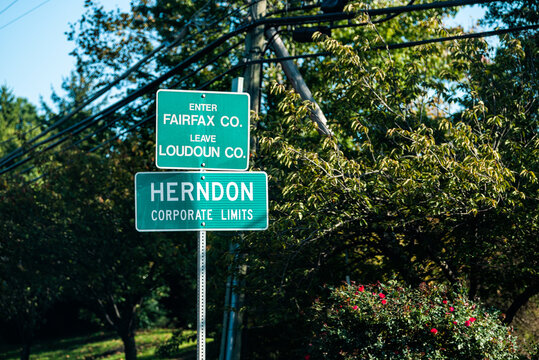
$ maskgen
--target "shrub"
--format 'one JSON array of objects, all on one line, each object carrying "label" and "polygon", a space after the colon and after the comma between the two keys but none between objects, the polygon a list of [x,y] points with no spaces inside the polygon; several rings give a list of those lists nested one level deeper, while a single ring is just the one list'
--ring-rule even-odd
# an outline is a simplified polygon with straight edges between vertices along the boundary
[{"label": "shrub", "polygon": [[364,285],[353,285],[330,289],[326,299],[317,299],[312,306],[312,316],[313,334],[304,359],[419,359],[519,359],[515,344],[515,337],[511,335],[510,328],[502,324],[499,318],[500,314],[466,298],[462,288],[451,291],[444,287],[422,284],[417,288],[413,289],[395,282],[386,284]]}]

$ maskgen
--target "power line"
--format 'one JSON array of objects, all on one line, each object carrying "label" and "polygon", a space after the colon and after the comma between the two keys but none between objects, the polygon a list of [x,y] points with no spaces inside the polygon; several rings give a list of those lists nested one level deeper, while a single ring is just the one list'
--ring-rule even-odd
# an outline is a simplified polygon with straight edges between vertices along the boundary
[{"label": "power line", "polygon": [[360,14],[366,14],[371,16],[384,15],[388,15],[396,13],[401,13],[436,9],[461,6],[482,4],[486,4],[494,2],[509,2],[502,0],[453,0],[449,1],[442,1],[430,3],[410,5],[373,9],[361,9],[354,12],[343,12],[324,14],[310,15],[289,17],[273,18],[266,18],[253,22],[254,26],[265,25],[270,25],[274,26],[307,24],[328,22],[332,22],[342,20],[350,20],[356,17]]},{"label": "power line", "polygon": [[[103,111],[74,125],[58,135],[53,136],[46,140],[34,145],[29,149],[14,157],[15,158],[22,156],[40,146],[57,138],[67,132],[79,127],[75,133],[79,133],[97,121],[94,120],[98,116],[102,117],[112,113],[139,97],[155,89],[162,83],[184,69],[191,64],[199,60],[210,51],[216,48],[231,38],[254,27],[262,25],[290,25],[306,23],[333,21],[340,19],[345,19],[356,15],[348,13],[336,13],[334,14],[318,15],[294,17],[278,18],[266,18],[254,21],[248,24],[241,26],[237,29],[221,36],[209,44],[203,49],[190,56],[158,78],[135,91],[131,94]],[[474,4],[494,2],[496,0],[455,0],[427,4],[411,5],[398,7],[377,9],[368,9],[359,11],[371,15],[389,15],[398,12],[403,12],[441,8],[447,6],[458,6]],[[31,159],[31,156],[16,163],[1,171],[0,174],[7,172]],[[46,151],[64,142],[64,138],[47,147],[42,151]],[[13,159],[2,159],[0,165],[4,165]]]},{"label": "power line", "polygon": [[[128,76],[135,71],[149,59],[154,56],[163,49],[169,50],[178,44],[186,33],[188,26],[194,17],[185,25],[179,35],[170,43],[164,43],[142,59],[140,61],[111,82],[84,101],[73,110],[68,113],[32,139],[26,142],[26,146],[33,143],[71,118],[86,106],[98,98]],[[9,162],[21,156],[22,156],[43,144],[56,139],[52,137],[24,149],[22,147],[18,148],[0,160],[0,166],[4,165]],[[219,22],[228,17],[230,17],[239,12],[253,5],[255,3],[246,5],[223,16],[211,23],[206,25],[202,30],[198,31],[185,39],[186,40],[193,38],[195,35],[211,28]],[[210,2],[209,0],[202,8],[206,7]],[[195,14],[196,16],[199,12],[198,10]]]},{"label": "power line", "polygon": [[[329,14],[305,16],[276,18],[266,18],[258,20],[242,26],[216,40],[205,48],[215,48],[230,38],[260,25],[271,25],[275,26],[282,25],[291,25],[303,23],[308,23],[325,22],[354,18],[358,13],[336,13]],[[495,2],[500,0],[454,0],[452,1],[444,1],[427,4],[411,5],[387,8],[375,9],[366,9],[358,11],[372,15],[387,15],[391,16],[405,12],[431,9],[438,8]],[[0,166],[12,160],[17,157],[24,155],[19,148],[0,161]],[[62,123],[71,118],[74,114],[70,113],[59,121]],[[50,131],[51,128],[28,142],[31,143]],[[254,5],[250,4],[243,7],[245,8]],[[129,69],[127,72],[132,73]]]},{"label": "power line", "polygon": [[2,10],[0,10],[0,14],[4,13],[7,10],[19,0],[14,0],[14,1],[7,6],[7,7]]},{"label": "power line", "polygon": [[[388,44],[387,48],[392,49],[398,49],[414,47],[431,43],[437,43],[455,40],[486,37],[537,29],[539,25],[532,25],[528,26],[519,27],[483,32],[458,35],[454,36],[431,39],[419,41],[413,41],[395,44]],[[321,53],[310,54],[306,54],[291,56],[256,60],[239,63],[200,86],[197,90],[203,90],[226,76],[247,66],[255,64],[268,63],[276,63],[284,61],[320,57],[325,57],[333,54],[329,52],[319,52]],[[153,114],[137,124],[135,127],[154,118]],[[387,46],[373,47],[372,50],[384,50]],[[130,131],[126,131],[121,133],[124,134]]]},{"label": "power line", "polygon": [[[383,46],[372,48],[372,50],[397,49],[408,48],[422,45],[430,43],[443,42],[448,41],[492,36],[515,32],[538,29],[539,25],[526,26],[476,33],[465,34],[447,37],[418,41],[414,41],[396,44],[390,44]],[[268,63],[276,63],[291,60],[319,57],[324,57],[332,55],[329,51],[313,54],[306,54],[284,57],[254,60],[240,63],[213,78],[199,87],[198,90],[202,90],[229,74],[239,70],[245,67],[253,64]],[[87,152],[94,152],[123,135],[130,132],[151,120],[154,119],[154,115],[150,115],[135,123],[134,125],[91,149]],[[107,126],[103,126],[95,132],[74,144],[75,146],[94,135],[104,130]],[[189,77],[201,70],[199,69],[185,77]],[[35,181],[44,176],[42,175],[34,179],[29,182]],[[53,144],[43,151],[45,151],[57,145]],[[20,172],[22,174],[34,167],[32,167]],[[3,170],[0,174],[4,173]]]},{"label": "power line", "polygon": [[[186,35],[189,27],[195,18],[199,15],[201,11],[211,3],[211,0],[210,0],[200,8],[186,24],[182,28],[177,36],[170,42],[164,42],[127,70],[111,82],[83,101],[66,115],[54,117],[60,119],[56,121],[39,134],[27,142],[27,144],[34,142],[61,125],[71,118],[85,107],[100,97],[142,66],[150,59],[163,50],[167,51],[176,46]],[[215,22],[207,25],[204,29],[205,30],[215,25]],[[11,160],[11,154],[17,154],[12,153],[7,155],[8,156],[7,161]],[[194,34],[184,39],[187,40],[194,36]],[[219,21],[226,17],[226,15],[218,20]],[[0,162],[1,163],[5,162],[3,158]]]},{"label": "power line", "polygon": [[[32,150],[39,146],[56,139],[59,138],[56,142],[39,151],[40,154],[60,145],[72,137],[79,134],[94,124],[97,123],[113,113],[125,105],[120,105],[112,108],[110,107],[97,114],[95,114],[70,127],[64,131],[51,137],[45,142],[43,141],[36,145]],[[239,42],[229,47],[209,61],[194,71],[178,80],[173,86],[174,87],[180,83],[197,74],[199,71],[208,66],[238,46],[242,42]],[[115,122],[117,120],[114,119],[107,122],[97,130],[67,148],[67,149],[77,145],[103,131]],[[24,164],[32,159],[35,155],[35,153],[13,164],[4,170],[0,171],[0,175]],[[26,172],[34,166],[20,172]],[[64,133],[69,133],[65,136],[61,137]]]},{"label": "power line", "polygon": [[[23,14],[4,25],[0,27],[0,31],[1,30],[8,26],[12,24],[31,13],[50,1],[52,0],[46,0],[41,3]],[[8,7],[12,5],[13,3],[8,6]]]},{"label": "power line", "polygon": [[464,34],[446,37],[432,39],[428,39],[419,41],[412,41],[403,43],[393,44],[388,44],[386,48],[386,46],[381,46],[373,48],[373,50],[380,50],[388,48],[389,50],[406,48],[433,43],[437,43],[449,41],[453,40],[457,40],[488,37],[510,33],[539,29],[539,25],[530,25],[528,26],[524,26],[483,32]]}]

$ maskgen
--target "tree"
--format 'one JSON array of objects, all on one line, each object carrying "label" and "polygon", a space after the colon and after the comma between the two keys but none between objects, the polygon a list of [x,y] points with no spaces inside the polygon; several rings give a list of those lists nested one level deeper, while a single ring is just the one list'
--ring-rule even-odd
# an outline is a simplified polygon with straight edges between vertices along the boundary
[{"label": "tree", "polygon": [[[43,118],[38,115],[36,107],[23,98],[16,97],[8,87],[4,85],[0,87],[0,128],[3,130],[0,134],[0,155],[2,158],[11,154],[16,149],[25,145],[26,141],[34,136],[40,131],[43,124]],[[7,163],[8,165],[13,163],[13,161]],[[30,176],[35,175],[33,172]]]},{"label": "tree", "polygon": [[120,141],[116,145],[117,152],[111,152],[106,156],[76,152],[66,152],[58,158],[58,163],[51,164],[45,188],[58,199],[55,209],[56,222],[62,230],[61,238],[65,261],[69,264],[66,275],[67,281],[65,286],[106,324],[114,329],[123,341],[126,359],[136,359],[135,331],[139,325],[137,317],[145,300],[152,296],[163,284],[163,276],[168,264],[177,264],[177,256],[182,245],[173,243],[169,236],[138,233],[135,228],[133,212],[134,196],[133,191],[134,175],[137,169],[142,170],[150,164],[147,160],[140,162],[127,148],[137,149]]},{"label": "tree", "polygon": [[[253,300],[250,309],[258,327],[281,328],[291,324],[286,338],[277,339],[291,342],[291,332],[302,334],[300,313],[319,291],[319,284],[332,283],[348,274],[367,282],[386,279],[396,274],[411,285],[426,281],[454,283],[466,279],[471,286],[469,297],[500,298],[509,301],[507,322],[525,297],[535,294],[537,261],[536,227],[537,205],[536,157],[537,147],[536,73],[521,65],[537,61],[520,50],[521,42],[509,36],[504,39],[497,56],[490,60],[485,42],[475,40],[443,45],[429,45],[401,51],[372,53],[371,46],[348,46],[328,37],[321,43],[337,59],[321,66],[326,84],[317,91],[329,115],[334,137],[320,138],[308,117],[310,105],[280,85],[273,87],[280,114],[262,120],[258,134],[261,146],[256,165],[271,175],[273,225],[267,233],[251,237],[244,250],[252,270],[246,283],[253,285],[247,297]],[[375,37],[386,34],[376,26],[371,29]],[[265,268],[263,275],[253,269]],[[280,357],[285,351],[281,342]],[[267,311],[275,315],[262,317]]]},{"label": "tree", "polygon": [[[316,36],[317,44],[293,45],[292,53],[327,51],[325,59],[300,61],[302,72],[328,118],[334,135],[322,138],[308,117],[311,107],[283,84],[278,65],[264,67],[273,91],[263,99],[265,113],[256,118],[253,131],[259,139],[252,165],[270,174],[271,228],[262,234],[249,234],[240,247],[250,268],[246,280],[251,344],[257,345],[245,350],[249,358],[294,358],[307,332],[302,314],[321,290],[321,285],[352,276],[368,283],[395,277],[414,286],[424,281],[448,284],[466,280],[470,289],[468,296],[493,300],[500,294],[508,310],[507,322],[520,304],[535,293],[537,285],[537,146],[537,113],[536,48],[528,46],[522,51],[523,42],[508,35],[494,58],[481,40],[470,40],[389,51],[387,44],[454,34],[459,29],[443,29],[439,19],[455,10],[440,9],[374,18],[362,15],[352,21],[332,24],[351,28],[333,30],[332,37]],[[143,0],[133,3],[133,14],[105,13],[97,2],[87,2],[88,13],[69,34],[77,44],[78,74],[96,84],[105,83],[155,50],[152,39],[176,45],[126,76],[131,85],[123,87],[128,94],[132,86],[152,85],[153,72],[174,74],[160,86],[198,88],[220,74],[241,57],[233,38],[212,52],[199,53],[199,48],[231,30],[222,23],[230,21],[237,27],[246,9],[235,12],[219,3],[160,1],[152,3]],[[126,141],[107,143],[110,152],[105,157],[64,155],[63,168],[50,185],[64,204],[55,211],[66,211],[62,225],[72,244],[76,268],[90,268],[90,253],[104,264],[102,272],[90,272],[85,283],[96,289],[96,303],[111,296],[122,300],[110,304],[122,309],[126,323],[133,324],[136,304],[149,289],[141,280],[152,275],[153,248],[137,252],[143,235],[131,233],[125,213],[132,195],[126,171],[138,169],[133,152],[145,156],[144,169],[153,155],[152,128],[144,128]],[[136,109],[117,129],[126,129],[152,112],[150,89]],[[124,276],[126,269],[115,262],[120,255],[134,260],[138,270]],[[103,246],[121,249],[118,244],[133,241],[133,252],[96,252]],[[389,6],[389,1],[350,4],[349,10]],[[97,181],[96,174],[114,174],[111,187]],[[110,239],[96,230],[104,223],[115,229]],[[126,339],[133,328],[112,321]],[[212,90],[229,90],[228,79],[213,84]],[[175,67],[198,53],[189,68]],[[109,277],[122,285],[101,287]]]},{"label": "tree", "polygon": [[0,222],[1,226],[0,237],[0,311],[3,321],[8,321],[15,325],[22,343],[21,360],[29,359],[31,346],[37,329],[42,325],[46,311],[63,295],[64,287],[64,265],[59,242],[57,237],[58,229],[49,217],[50,206],[42,199],[38,188],[22,183],[4,182],[0,191]]}]

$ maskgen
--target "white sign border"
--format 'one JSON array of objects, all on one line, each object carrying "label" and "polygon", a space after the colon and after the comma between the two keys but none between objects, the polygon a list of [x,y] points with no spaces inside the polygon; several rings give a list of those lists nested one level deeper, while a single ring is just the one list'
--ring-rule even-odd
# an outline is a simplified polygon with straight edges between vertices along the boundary
[{"label": "white sign border", "polygon": [[[267,230],[269,226],[269,209],[268,186],[268,176],[266,172],[262,171],[250,171],[246,172],[230,171],[210,171],[206,172],[190,171],[171,171],[169,172],[137,172],[135,175],[134,187],[135,207],[135,227],[138,232],[172,232],[195,231],[260,231]],[[266,223],[264,228],[210,228],[202,227],[204,228],[182,229],[150,229],[142,230],[138,228],[137,213],[138,215],[137,193],[137,176],[140,174],[160,174],[158,173],[169,174],[236,174],[264,174],[266,185],[265,189],[266,193]]]},{"label": "white sign border", "polygon": [[[229,171],[240,172],[248,170],[250,157],[250,112],[250,94],[243,92],[208,91],[198,90],[189,90],[167,89],[159,89],[156,93],[156,111],[155,142],[156,147],[155,154],[155,161],[156,167],[160,169],[181,170],[204,170]],[[159,166],[158,161],[159,158],[158,153],[158,125],[159,121],[158,116],[158,98],[158,92],[174,92],[189,93],[208,94],[206,93],[220,94],[247,95],[247,116],[248,120],[247,133],[247,156],[246,167],[242,169],[219,168],[201,167],[169,167]]]}]

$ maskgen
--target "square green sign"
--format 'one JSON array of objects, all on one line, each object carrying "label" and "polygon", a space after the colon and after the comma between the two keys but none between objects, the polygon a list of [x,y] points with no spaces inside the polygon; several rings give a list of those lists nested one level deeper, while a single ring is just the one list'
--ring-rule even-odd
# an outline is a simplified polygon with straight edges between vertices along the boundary
[{"label": "square green sign", "polygon": [[135,175],[135,222],[137,231],[186,231],[209,230],[265,230],[268,226],[268,207],[267,174],[263,172],[142,172]]},{"label": "square green sign", "polygon": [[171,169],[178,169],[237,170],[244,170],[248,169],[249,153],[249,121],[250,103],[249,94],[245,93],[177,90],[158,90],[157,95],[156,134],[156,164],[158,168]]}]

